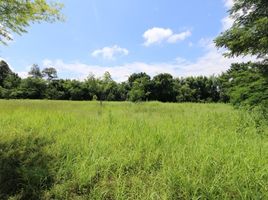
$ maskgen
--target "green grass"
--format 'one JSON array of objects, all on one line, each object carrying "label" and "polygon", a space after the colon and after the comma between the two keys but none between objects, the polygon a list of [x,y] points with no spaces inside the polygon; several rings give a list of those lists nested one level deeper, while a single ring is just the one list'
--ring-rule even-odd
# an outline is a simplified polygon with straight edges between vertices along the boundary
[{"label": "green grass", "polygon": [[129,103],[112,103],[104,102],[103,107],[97,102],[27,101],[0,101],[0,199],[268,199],[268,132],[264,127],[260,132],[250,114],[238,110],[234,110],[231,106],[222,104],[166,104],[154,102],[137,104]]}]

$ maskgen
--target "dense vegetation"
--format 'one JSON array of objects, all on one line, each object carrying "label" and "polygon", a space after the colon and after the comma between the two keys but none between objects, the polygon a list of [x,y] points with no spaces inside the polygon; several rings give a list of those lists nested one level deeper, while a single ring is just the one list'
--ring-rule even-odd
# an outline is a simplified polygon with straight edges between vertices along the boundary
[{"label": "dense vegetation", "polygon": [[[234,0],[234,6],[229,10],[230,16],[234,21],[234,22],[231,28],[220,34],[220,36],[216,38],[215,42],[217,46],[226,48],[228,51],[225,55],[230,57],[235,56],[252,56],[252,63],[244,63],[234,64],[225,77],[225,80],[229,79],[230,83],[229,84],[225,81],[227,87],[226,91],[228,91],[231,102],[235,105],[240,105],[252,108],[258,108],[267,118],[268,108],[268,0]],[[254,57],[258,59],[254,61]]]},{"label": "dense vegetation", "polygon": [[90,75],[85,81],[57,79],[57,71],[53,68],[46,68],[41,71],[37,65],[34,65],[29,73],[30,78],[22,79],[12,72],[8,67],[6,63],[2,61],[0,64],[0,97],[8,99],[43,99],[66,100],[95,100],[118,101],[124,101],[126,100],[137,101],[156,100],[164,102],[217,102],[221,100],[220,93],[220,83],[218,78],[213,76],[209,77],[204,77],[174,78],[169,74],[159,74],[152,79],[149,75],[142,73],[132,74],[126,82],[118,83],[113,80],[107,71],[102,78],[95,78],[94,75]]},{"label": "dense vegetation", "polygon": [[124,101],[128,100],[133,102],[144,101],[179,102],[230,102],[237,107],[244,106],[251,108],[262,106],[262,112],[267,112],[268,88],[268,77],[267,70],[254,63],[233,64],[229,70],[219,76],[204,77],[204,76],[180,78],[175,78],[168,74],[160,74],[152,78],[145,73],[136,73],[131,75],[126,82],[118,83],[113,80],[108,71],[101,78],[97,78],[90,74],[87,79],[83,81],[58,79],[57,72],[53,67],[42,70],[35,64],[30,71],[28,78],[22,79],[17,75],[11,71],[6,63],[3,60],[0,64],[0,98],[9,99],[39,99],[62,100],[89,100],[112,101]]},{"label": "dense vegetation", "polygon": [[101,105],[97,102],[29,101],[13,100],[8,101],[2,100],[0,106],[0,199],[118,199],[267,199],[268,167],[268,148],[267,143],[268,129],[259,130],[256,126],[251,114],[238,110],[234,110],[231,106],[224,104],[174,104],[168,103],[164,104],[155,102],[134,104],[127,102],[105,102]]}]

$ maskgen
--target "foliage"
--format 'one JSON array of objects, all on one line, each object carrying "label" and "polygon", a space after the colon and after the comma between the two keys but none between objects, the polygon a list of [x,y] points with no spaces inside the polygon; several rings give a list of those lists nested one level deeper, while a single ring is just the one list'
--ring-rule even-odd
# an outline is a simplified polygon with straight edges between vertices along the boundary
[{"label": "foliage", "polygon": [[28,99],[41,99],[45,98],[45,92],[47,87],[46,83],[43,79],[28,77],[30,78],[23,79],[18,89],[18,96],[19,98]]},{"label": "foliage", "polygon": [[107,72],[100,78],[96,78],[92,73],[83,81],[57,79],[57,70],[53,67],[42,69],[36,64],[32,66],[29,72],[29,78],[25,79],[21,79],[9,69],[8,65],[2,68],[2,73],[6,70],[8,71],[9,75],[5,75],[2,84],[0,98],[13,99],[23,98],[30,99],[43,99],[41,98],[59,100],[86,100],[115,101],[124,101],[129,100],[134,102],[141,101],[150,101],[154,100],[166,102],[217,102],[221,101],[220,96],[220,83],[218,77],[201,77],[174,78],[169,74],[160,74],[152,78],[145,73],[133,73],[126,82],[118,83],[113,80],[109,72]]},{"label": "foliage", "polygon": [[160,74],[154,77],[152,81],[153,83],[153,98],[163,102],[173,102],[175,101],[174,84],[174,80],[172,76],[172,75],[165,73],[164,74]]},{"label": "foliage", "polygon": [[253,107],[254,105],[258,105],[262,104],[266,101],[267,103],[268,97],[268,83],[267,78],[264,74],[260,67],[254,63],[249,62],[249,63],[236,64],[232,64],[231,68],[220,77],[226,94],[229,96],[231,103],[237,106],[243,105]]},{"label": "foliage", "polygon": [[53,165],[52,161],[53,159],[53,153],[49,155],[45,152],[45,147],[50,144],[45,136],[44,138],[25,136],[23,136],[19,138],[15,138],[11,140],[1,140],[0,145],[1,150],[0,153],[0,199],[11,199],[22,199],[33,200],[40,199],[40,195],[44,195],[45,191],[49,189],[52,186],[54,179],[51,169]]},{"label": "foliage", "polygon": [[[255,108],[263,108],[262,113],[267,112],[266,106],[268,105],[268,0],[236,0],[231,10],[229,11],[232,18],[234,19],[234,23],[232,27],[221,34],[215,41],[217,46],[226,48],[230,51],[225,55],[230,56],[244,56],[248,55],[257,57],[258,61],[249,63],[233,64],[230,70],[222,75],[223,84],[222,89],[227,91],[228,95],[227,96],[223,93],[225,99],[229,98],[232,103],[237,106],[242,106],[249,107],[251,110]],[[266,118],[267,122],[268,118]]]},{"label": "foliage", "polygon": [[6,79],[9,74],[12,74],[12,72],[8,65],[5,61],[1,60],[0,61],[0,86],[3,86],[3,83],[5,79]]},{"label": "foliage", "polygon": [[150,76],[144,73],[141,73],[137,74],[133,74],[129,77],[128,82],[129,85],[131,89],[129,92],[129,100],[134,102],[141,101],[148,101],[151,95],[152,91],[152,84]]},{"label": "foliage", "polygon": [[29,72],[28,73],[29,76],[33,78],[42,78],[43,77],[42,74],[40,67],[36,64],[33,64]]},{"label": "foliage", "polygon": [[250,55],[254,55],[260,58],[267,59],[268,49],[268,0],[236,0],[234,5],[230,11],[230,15],[235,21],[232,27],[228,30],[222,33],[215,41],[217,46],[227,48],[229,51],[228,55],[231,56]]},{"label": "foliage", "polygon": [[51,67],[47,68],[46,68],[42,70],[42,76],[47,78],[48,81],[54,80],[54,79],[58,78],[57,71],[55,68]]},{"label": "foliage", "polygon": [[28,27],[31,22],[39,22],[44,21],[51,22],[64,19],[60,13],[63,5],[59,3],[51,1],[49,3],[45,0],[0,0],[0,43],[6,44],[8,40],[12,40],[11,32],[19,34],[26,32],[26,27]]}]

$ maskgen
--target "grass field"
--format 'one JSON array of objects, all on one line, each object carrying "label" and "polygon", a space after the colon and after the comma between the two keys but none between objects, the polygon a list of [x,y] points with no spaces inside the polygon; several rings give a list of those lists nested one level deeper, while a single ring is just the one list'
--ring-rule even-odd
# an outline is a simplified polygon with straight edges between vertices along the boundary
[{"label": "grass field", "polygon": [[259,129],[249,114],[238,110],[234,110],[231,106],[222,104],[166,104],[154,102],[137,104],[129,103],[110,103],[104,102],[102,106],[97,102],[23,101],[0,101],[0,199],[268,199],[268,134],[267,129]]}]

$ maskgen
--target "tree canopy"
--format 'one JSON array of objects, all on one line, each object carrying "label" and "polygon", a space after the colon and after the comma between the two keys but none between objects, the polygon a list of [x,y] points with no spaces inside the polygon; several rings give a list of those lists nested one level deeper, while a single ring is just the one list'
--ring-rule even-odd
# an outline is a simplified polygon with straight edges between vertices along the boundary
[{"label": "tree canopy", "polygon": [[7,76],[12,73],[12,72],[8,65],[5,61],[1,60],[0,61],[0,85],[1,87],[3,83]]},{"label": "tree canopy", "polygon": [[234,23],[230,29],[220,34],[220,36],[215,39],[216,46],[225,48],[230,51],[224,55],[231,57],[234,56],[244,56],[248,55],[257,57],[259,61],[254,61],[247,63],[236,63],[232,65],[230,70],[223,74],[221,79],[222,87],[225,92],[223,92],[223,96],[227,94],[226,99],[230,98],[230,102],[237,106],[243,106],[250,107],[250,109],[261,108],[263,113],[268,113],[268,0],[234,0],[234,6],[229,10],[230,17],[234,19]]},{"label": "tree canopy", "polygon": [[215,40],[217,46],[226,48],[230,51],[226,55],[230,56],[251,55],[256,56],[262,59],[267,59],[268,51],[268,0],[234,0],[234,6],[229,10],[230,17],[234,19],[234,23],[232,27],[228,30],[224,32]]},{"label": "tree canopy", "polygon": [[113,80],[109,72],[105,72],[103,76],[97,79],[93,74],[90,74],[86,80],[82,81],[65,79],[65,80],[58,78],[56,69],[52,67],[48,68],[40,68],[38,65],[34,64],[28,73],[29,77],[23,79],[9,69],[7,62],[4,64],[0,65],[0,75],[3,74],[0,86],[0,98],[9,99],[43,99],[66,100],[84,100],[117,101],[127,101],[127,100],[135,102],[144,101],[182,102],[217,102],[221,101],[220,96],[220,92],[218,89],[220,85],[218,77],[201,77],[173,78],[172,75],[166,73],[158,75],[152,78],[147,73],[133,73],[126,82],[118,83]]},{"label": "tree canopy", "polygon": [[64,19],[60,12],[63,6],[63,5],[59,3],[54,1],[50,1],[49,3],[45,0],[0,0],[0,43],[6,44],[8,40],[12,40],[12,32],[19,34],[26,32],[26,28],[32,23],[44,21],[51,22]]}]

